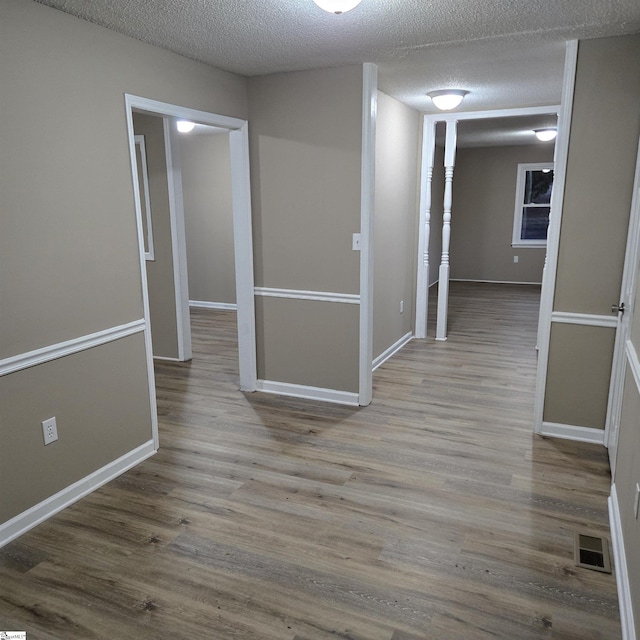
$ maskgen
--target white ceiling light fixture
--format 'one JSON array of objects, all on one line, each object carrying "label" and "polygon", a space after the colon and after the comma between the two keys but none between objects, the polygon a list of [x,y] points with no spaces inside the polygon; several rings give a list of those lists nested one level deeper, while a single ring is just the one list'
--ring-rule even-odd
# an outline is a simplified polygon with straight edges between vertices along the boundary
[{"label": "white ceiling light fixture", "polygon": [[315,4],[325,11],[338,15],[350,11],[360,4],[361,0],[313,0]]},{"label": "white ceiling light fixture", "polygon": [[178,120],[176,124],[178,132],[183,133],[188,133],[192,131],[195,127],[195,123],[185,120]]},{"label": "white ceiling light fixture", "polygon": [[547,128],[545,129],[533,130],[538,140],[543,141],[550,141],[555,139],[557,135],[557,129],[553,128]]},{"label": "white ceiling light fixture", "polygon": [[446,111],[454,109],[459,106],[463,99],[469,92],[465,90],[438,90],[430,92],[427,94],[431,99],[434,105],[440,110]]}]

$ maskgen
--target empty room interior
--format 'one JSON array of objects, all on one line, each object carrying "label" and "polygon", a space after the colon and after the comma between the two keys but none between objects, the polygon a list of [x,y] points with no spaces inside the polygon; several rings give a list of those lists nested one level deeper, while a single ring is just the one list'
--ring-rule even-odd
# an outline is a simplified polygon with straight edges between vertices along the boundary
[{"label": "empty room interior", "polygon": [[113,1],[85,0],[0,0],[0,637],[36,640],[99,640],[118,637],[272,640],[474,640],[495,639],[634,640],[640,637],[640,315],[635,315],[640,279],[640,6],[635,0],[483,3],[397,0]]}]

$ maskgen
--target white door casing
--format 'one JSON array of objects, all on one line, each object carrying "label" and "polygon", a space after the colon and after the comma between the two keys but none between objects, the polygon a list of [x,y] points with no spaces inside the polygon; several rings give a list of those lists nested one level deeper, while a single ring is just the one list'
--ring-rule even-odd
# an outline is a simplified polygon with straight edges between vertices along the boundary
[{"label": "white door casing", "polygon": [[[433,167],[433,152],[435,145],[435,126],[438,122],[455,123],[465,120],[475,120],[548,114],[559,114],[561,109],[559,104],[537,107],[530,107],[446,114],[432,114],[424,116],[420,200],[419,211],[417,277],[415,326],[416,330],[416,338],[426,337],[428,288],[428,256],[425,262],[425,252],[429,250],[427,244],[430,230],[431,184],[429,166]],[[445,330],[437,335],[440,340],[446,339],[446,306],[448,306],[448,296],[438,297],[438,313],[442,318],[441,325]],[[554,180],[554,191],[564,191],[564,172],[559,180],[557,165]],[[452,202],[451,214],[455,211],[455,202]],[[563,162],[560,157],[556,162]],[[555,265],[553,275],[555,279]]]},{"label": "white door casing", "polygon": [[139,194],[133,123],[133,109],[165,118],[165,138],[170,195],[170,200],[181,205],[173,207],[172,228],[172,248],[174,252],[174,281],[176,288],[176,317],[181,321],[178,325],[178,340],[182,347],[182,355],[190,354],[191,336],[188,320],[189,316],[186,262],[186,245],[184,231],[184,214],[182,209],[181,178],[175,152],[177,144],[171,145],[171,137],[176,134],[168,124],[171,118],[185,119],[229,130],[231,168],[237,307],[240,387],[244,391],[255,391],[257,378],[256,357],[252,227],[251,218],[248,134],[247,121],[125,94],[125,109],[127,125],[139,248],[147,365],[154,445],[158,449],[158,427],[147,280],[141,204]]}]

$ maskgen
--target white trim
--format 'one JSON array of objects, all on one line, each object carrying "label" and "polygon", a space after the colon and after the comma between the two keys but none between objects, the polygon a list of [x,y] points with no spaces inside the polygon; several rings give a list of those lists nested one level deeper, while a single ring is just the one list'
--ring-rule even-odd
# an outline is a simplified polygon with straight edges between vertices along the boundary
[{"label": "white trim", "polygon": [[427,118],[434,119],[439,122],[455,121],[459,122],[465,120],[500,118],[533,115],[546,115],[560,112],[561,106],[556,104],[536,107],[519,107],[493,110],[477,111],[440,113],[428,114]]},{"label": "white trim", "polygon": [[150,440],[99,469],[4,523],[0,525],[0,548],[26,532],[100,487],[151,456],[157,451],[154,442]]},{"label": "white trim", "polygon": [[265,297],[271,297],[291,299],[308,300],[354,304],[360,304],[360,296],[357,294],[351,294],[305,290],[298,290],[264,287],[255,287],[254,290],[255,295]]},{"label": "white trim", "polygon": [[239,376],[241,390],[251,392],[256,391],[257,369],[254,282],[253,242],[250,174],[248,125],[245,120],[238,129],[229,132],[232,192],[234,255],[234,260],[236,279],[236,295],[238,338]]},{"label": "white trim", "polygon": [[160,361],[173,362],[180,363],[178,362],[183,362],[185,361],[178,359],[180,358],[165,356],[160,356],[154,355],[153,357],[154,361]]},{"label": "white trim", "polygon": [[610,316],[569,312],[553,311],[551,315],[551,322],[565,324],[569,324],[600,327],[611,328],[617,328],[618,320],[616,316]]},{"label": "white trim", "polygon": [[551,199],[551,213],[548,231],[546,260],[543,277],[538,326],[538,363],[534,404],[533,425],[534,433],[541,433],[543,422],[552,316],[558,258],[561,223],[569,146],[570,130],[572,120],[573,100],[577,64],[578,42],[574,40],[567,42],[564,68],[562,100],[558,115],[558,135],[556,139],[554,153],[554,187]]},{"label": "white trim", "polygon": [[9,374],[98,346],[144,331],[145,327],[144,318],[135,321],[69,340],[0,360],[0,377]]},{"label": "white trim", "polygon": [[371,403],[373,391],[372,369],[371,365],[373,358],[373,282],[374,262],[373,258],[374,238],[375,186],[375,158],[377,107],[377,92],[378,70],[376,64],[364,63],[363,69],[362,112],[362,128],[360,214],[360,297],[359,330],[359,403],[362,407]]},{"label": "white trim", "polygon": [[140,162],[142,169],[142,188],[144,195],[145,205],[144,218],[146,221],[147,235],[146,233],[147,249],[144,256],[147,261],[155,261],[154,251],[153,228],[151,215],[150,196],[146,150],[145,135],[134,135],[134,140],[140,151]]},{"label": "white trim", "polygon": [[450,278],[450,282],[465,282],[478,283],[499,284],[522,285],[535,285],[540,286],[541,282],[510,281],[494,280],[467,279],[462,278]]},{"label": "white trim", "polygon": [[[254,391],[257,376],[256,368],[255,317],[253,286],[253,242],[252,238],[249,163],[248,126],[247,121],[125,94],[126,114],[130,148],[134,194],[139,210],[139,196],[136,192],[137,174],[133,136],[132,109],[146,111],[157,115],[182,118],[229,130],[235,260],[240,388],[244,391]],[[141,250],[141,273],[143,296],[144,315],[147,325],[145,331],[147,342],[147,363],[155,442],[157,447],[157,414],[151,338],[147,280],[143,244]],[[138,215],[138,237],[142,238],[142,223]]]},{"label": "white trim", "polygon": [[605,433],[603,429],[599,429],[587,427],[548,422],[543,422],[539,435],[559,438],[595,444],[604,445],[604,437]]},{"label": "white trim", "polygon": [[359,394],[337,390],[316,387],[296,384],[265,380],[258,379],[256,385],[256,390],[268,393],[291,397],[355,406],[359,406]]},{"label": "white trim", "polygon": [[237,310],[237,306],[235,303],[213,302],[205,301],[189,300],[189,307],[192,308],[217,309],[215,310]]},{"label": "white trim", "polygon": [[163,116],[174,117],[181,119],[186,119],[221,128],[231,130],[240,130],[247,121],[231,117],[211,113],[154,100],[128,94],[125,94],[125,98],[128,104],[136,109],[158,114]]},{"label": "white trim", "polygon": [[624,541],[620,510],[615,482],[611,487],[611,494],[608,500],[610,528],[619,605],[623,640],[636,640],[633,606]]},{"label": "white trim", "polygon": [[186,248],[186,239],[182,185],[181,162],[175,121],[168,117],[163,117],[163,127],[171,236],[171,245],[173,272],[176,322],[176,333],[178,350],[177,359],[181,361],[191,360],[192,354],[191,334],[188,297],[188,278]]},{"label": "white trim", "polygon": [[631,340],[627,340],[625,346],[625,352],[628,365],[632,372],[638,393],[640,394],[640,360],[633,344]]},{"label": "white trim", "polygon": [[374,371],[396,353],[409,342],[413,339],[413,333],[408,332],[373,360],[372,369]]},{"label": "white trim", "polygon": [[[429,163],[430,144],[427,140],[427,132],[438,122],[458,121],[466,120],[511,117],[556,113],[560,113],[563,108],[559,105],[550,105],[548,106],[502,109],[486,111],[443,113],[429,114],[424,116],[420,194],[420,207],[421,217],[425,206],[424,184],[426,173],[425,165]],[[422,291],[421,293],[422,282],[427,280],[429,275],[420,275],[424,267],[422,250],[425,246],[425,226],[420,219],[418,233],[417,270],[418,276],[416,280],[416,337],[422,337],[423,327],[426,337],[427,315],[427,304],[420,302],[425,299]],[[554,162],[557,168],[562,161],[566,164],[566,148],[563,155],[558,149],[558,141],[556,141]],[[571,92],[567,99],[567,78],[565,65],[565,93],[563,93],[563,105],[567,105],[567,100],[572,100],[573,90],[573,83],[571,87]],[[554,183],[564,189],[564,166],[561,184],[558,179],[558,170],[554,175]],[[569,116],[564,117],[569,124],[571,111],[569,107]],[[573,44],[577,47],[577,42],[571,41],[568,48]],[[566,144],[568,150],[568,131]],[[555,279],[555,265],[553,275]]]}]

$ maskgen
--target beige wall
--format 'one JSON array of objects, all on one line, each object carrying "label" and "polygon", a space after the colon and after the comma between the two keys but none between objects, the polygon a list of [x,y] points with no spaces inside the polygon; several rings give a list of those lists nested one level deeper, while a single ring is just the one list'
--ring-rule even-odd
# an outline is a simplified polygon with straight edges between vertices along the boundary
[{"label": "beige wall", "polygon": [[[250,138],[256,286],[287,289],[359,294],[359,253],[352,250],[352,234],[360,231],[360,192],[363,70],[361,66],[338,68],[255,77],[249,80],[250,116]],[[358,314],[342,303],[300,301],[275,298],[263,303],[265,326],[258,331],[258,376],[263,379],[356,392],[358,388],[358,348],[349,350],[347,359],[341,348],[343,341],[359,343]],[[306,351],[284,346],[295,344],[299,336],[315,344],[314,350],[323,356],[318,359],[309,357]],[[322,318],[326,325],[334,328],[333,332],[318,329],[317,318]]]},{"label": "beige wall", "polygon": [[[143,316],[140,273],[124,100],[124,92],[204,110],[243,118],[247,115],[246,80],[114,33],[29,0],[4,0],[0,5],[0,83],[1,89],[0,156],[0,359],[138,320]],[[100,468],[117,457],[151,439],[151,417],[147,387],[147,369],[139,335],[0,378],[3,469],[20,469],[2,480],[2,518],[22,512],[77,479]],[[54,415],[59,417],[59,441],[44,448],[40,421]]]},{"label": "beige wall", "polygon": [[[610,307],[619,299],[640,123],[640,76],[638,65],[640,58],[640,35],[580,41],[560,239],[554,311],[611,316]],[[613,349],[612,330],[605,327],[592,327],[586,337],[584,328],[577,325],[559,326],[553,323],[549,360],[544,417],[545,421],[604,429]],[[599,366],[597,383],[587,366]],[[585,361],[586,353],[599,354],[594,361]],[[585,415],[584,407],[590,407],[589,419]],[[579,384],[582,379],[589,380],[589,384]],[[562,340],[554,339],[561,332]]]},{"label": "beige wall", "polygon": [[152,228],[154,241],[154,261],[146,261],[147,279],[152,335],[153,353],[155,357],[178,358],[178,342],[171,227],[168,183],[163,118],[148,114],[134,113],[134,133],[145,137]]},{"label": "beige wall", "polygon": [[[553,143],[540,143],[536,145],[477,148],[461,148],[457,149],[453,186],[452,228],[450,257],[451,265],[451,279],[541,283],[545,252],[545,248],[512,248],[512,239],[518,163],[553,162]],[[514,263],[514,256],[518,256],[518,263]]]},{"label": "beige wall", "polygon": [[228,132],[213,134],[181,135],[179,141],[182,175],[188,272],[189,300],[234,304],[236,300],[233,234],[233,215],[231,193],[231,170]]},{"label": "beige wall", "polygon": [[553,323],[549,349],[553,356],[549,361],[547,376],[547,390],[544,409],[544,420],[554,423],[602,429],[605,423],[615,333],[615,329],[587,326]]},{"label": "beige wall", "polygon": [[[414,312],[417,237],[416,232],[416,222],[418,210],[416,185],[418,172],[420,114],[383,93],[378,91],[378,105],[376,131],[376,165],[374,247],[373,356],[377,357],[406,334],[412,331]],[[403,301],[404,311],[400,311],[400,301]]]},{"label": "beige wall", "polygon": [[[149,393],[147,381],[144,339],[141,333],[14,373],[0,379],[0,406],[2,410],[2,444],[0,451],[0,523],[6,521],[151,439]],[[56,416],[59,440],[44,447],[41,421]]]},{"label": "beige wall", "polygon": [[640,74],[638,68],[640,53],[640,35],[592,40],[580,42],[566,181],[554,306],[554,310],[610,315],[610,308],[619,296],[640,124]]}]

